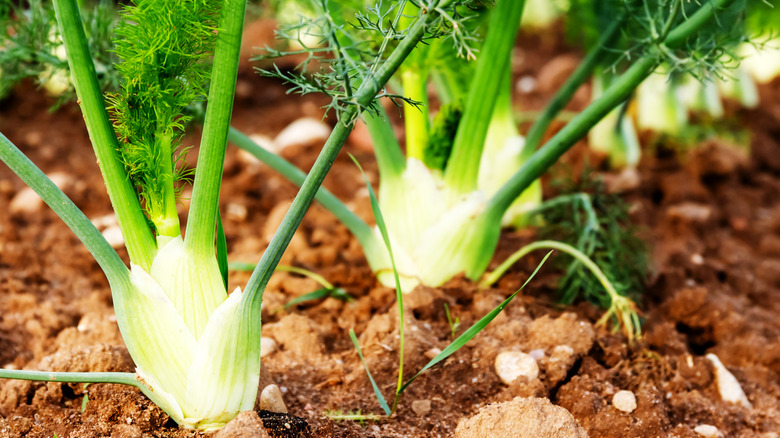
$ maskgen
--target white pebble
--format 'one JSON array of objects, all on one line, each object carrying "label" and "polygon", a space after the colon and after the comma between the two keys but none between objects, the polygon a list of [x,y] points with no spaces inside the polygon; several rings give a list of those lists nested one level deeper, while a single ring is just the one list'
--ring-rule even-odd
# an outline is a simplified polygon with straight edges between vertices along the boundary
[{"label": "white pebble", "polygon": [[516,86],[517,91],[521,93],[526,94],[530,93],[537,88],[537,82],[535,78],[527,75],[522,77],[517,81]]},{"label": "white pebble", "polygon": [[637,403],[635,395],[633,392],[625,390],[618,391],[613,397],[612,403],[615,408],[623,412],[630,413],[634,411],[637,407]]},{"label": "white pebble", "polygon": [[708,438],[722,438],[723,434],[718,430],[718,428],[712,425],[702,424],[694,428],[694,432],[703,437]]},{"label": "white pebble", "polygon": [[261,352],[259,356],[264,357],[274,352],[277,347],[277,343],[274,339],[266,337],[261,337]]},{"label": "white pebble", "polygon": [[274,384],[270,384],[263,389],[260,396],[259,407],[262,410],[279,413],[287,413],[288,411],[282,397],[282,393],[279,387]]},{"label": "white pebble", "polygon": [[428,350],[424,353],[424,356],[429,359],[433,359],[441,353],[441,349],[435,347]]},{"label": "white pebble", "polygon": [[112,225],[118,225],[118,219],[114,213],[108,214],[91,219],[90,220],[95,227],[99,229],[103,229]]},{"label": "white pebble", "polygon": [[495,369],[502,382],[509,385],[520,376],[524,376],[533,379],[537,378],[539,374],[539,368],[536,360],[528,354],[520,352],[506,351],[497,355],[495,362]]},{"label": "white pebble", "polygon": [[248,211],[245,205],[234,203],[228,203],[226,211],[227,217],[231,220],[238,222],[244,222],[248,215]]},{"label": "white pebble", "polygon": [[544,358],[545,357],[545,353],[543,349],[537,349],[530,351],[528,354],[536,360],[538,361]]},{"label": "white pebble", "polygon": [[317,119],[309,117],[304,117],[293,122],[285,128],[278,134],[274,141],[276,151],[280,151],[286,147],[294,145],[303,145],[320,140],[326,139],[330,134],[331,128]]},{"label": "white pebble", "polygon": [[124,239],[119,225],[113,225],[106,228],[101,233],[108,243],[114,248],[118,248],[124,246]]},{"label": "white pebble", "polygon": [[29,187],[26,187],[19,191],[11,200],[9,208],[12,214],[29,213],[33,213],[39,210],[42,206],[43,202],[39,196]]},{"label": "white pebble", "polygon": [[557,345],[553,350],[552,355],[555,356],[570,356],[574,355],[574,350],[571,346],[567,345]]},{"label": "white pebble", "polygon": [[715,354],[710,353],[705,356],[710,360],[715,370],[715,376],[719,392],[723,401],[739,404],[751,410],[752,407],[738,381],[726,368]]}]

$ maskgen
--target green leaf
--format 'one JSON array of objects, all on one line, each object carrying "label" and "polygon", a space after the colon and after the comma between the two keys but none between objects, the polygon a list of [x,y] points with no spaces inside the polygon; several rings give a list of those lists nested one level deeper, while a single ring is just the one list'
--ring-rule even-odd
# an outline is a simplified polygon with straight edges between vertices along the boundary
[{"label": "green leaf", "polygon": [[283,307],[284,310],[304,302],[316,300],[331,297],[344,301],[351,301],[355,299],[344,291],[346,290],[339,288],[331,289],[325,288],[321,288],[311,292],[300,296],[286,303]]},{"label": "green leaf", "polygon": [[399,395],[421,374],[453,354],[471,340],[495,318],[516,296],[535,276],[552,252],[551,250],[544,258],[522,286],[505,300],[451,343],[440,353],[435,357],[410,379],[400,388]]},{"label": "green leaf", "polygon": [[393,404],[393,412],[396,408],[403,380],[404,346],[404,323],[403,300],[403,294],[400,280],[394,259],[387,229],[375,192],[362,168],[356,158],[350,154],[350,157],[359,169],[363,176],[368,189],[373,213],[377,224],[388,252],[394,276],[399,318],[399,359],[398,382],[396,392],[396,397]]},{"label": "green leaf", "polygon": [[228,270],[227,249],[227,245],[221,216],[218,212],[217,219],[216,252],[219,269],[223,279],[225,290],[228,290]]},{"label": "green leaf", "polygon": [[384,411],[387,416],[391,416],[391,411],[386,401],[374,379],[366,363],[361,349],[360,348],[357,338],[353,329],[350,329],[350,337],[362,363],[367,373],[369,379],[372,385],[375,395],[381,407]]}]

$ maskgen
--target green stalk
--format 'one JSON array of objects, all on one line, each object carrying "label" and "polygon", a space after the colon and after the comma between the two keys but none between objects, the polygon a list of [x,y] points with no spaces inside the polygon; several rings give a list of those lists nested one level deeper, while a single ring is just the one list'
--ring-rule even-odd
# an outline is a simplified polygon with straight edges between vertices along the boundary
[{"label": "green stalk", "polygon": [[54,5],[75,87],[89,133],[113,208],[116,213],[132,263],[137,264],[148,271],[156,252],[156,244],[147,223],[136,192],[132,186],[118,157],[118,143],[106,110],[106,105],[100,90],[94,65],[88,47],[88,43],[75,0],[55,0]]},{"label": "green stalk", "polygon": [[480,287],[488,287],[497,281],[506,271],[510,267],[521,258],[529,253],[539,249],[551,249],[561,251],[569,255],[581,263],[594,275],[604,288],[611,300],[610,307],[604,317],[599,320],[598,325],[606,323],[610,316],[614,316],[631,343],[636,339],[641,330],[641,326],[634,303],[628,298],[620,295],[606,275],[587,255],[570,245],[562,242],[547,240],[543,240],[526,245],[514,253],[482,281],[480,283]]},{"label": "green stalk", "polygon": [[[485,210],[491,218],[500,217],[518,195],[524,191],[532,182],[538,178],[610,111],[626,99],[635,88],[655,70],[659,63],[655,53],[648,53],[633,63],[629,69],[615,80],[600,98],[592,103],[527,160],[514,176],[489,200]],[[733,0],[712,0],[708,5],[704,5],[671,32],[661,44],[671,49],[675,49],[684,43],[686,39],[696,32],[699,27],[713,19],[717,10],[727,7]]]},{"label": "green stalk", "polygon": [[135,373],[119,372],[56,372],[0,369],[0,378],[22,380],[73,383],[113,383],[141,387],[142,385],[137,379]]},{"label": "green stalk", "polygon": [[[365,107],[370,103],[423,37],[429,24],[437,18],[435,13],[423,14],[411,27],[395,49],[377,71],[373,80],[364,81],[353,97],[357,105],[353,105],[342,114],[338,123],[332,132],[272,239],[248,282],[242,299],[250,301],[252,307],[259,313],[265,286],[268,282],[283,253],[301,222],[306,211],[313,200],[322,182],[348,136],[358,115],[358,106]],[[446,7],[452,0],[442,0],[435,6]]]},{"label": "green stalk", "polygon": [[[228,136],[228,141],[248,152],[292,182],[300,187],[305,181],[306,173],[279,156],[262,148],[241,132],[231,126]],[[340,200],[328,190],[321,187],[317,192],[315,198],[355,235],[361,243],[373,235],[371,228],[354,213]]]},{"label": "green stalk", "polygon": [[43,200],[65,223],[88,249],[106,275],[112,286],[128,278],[128,271],[124,263],[115,251],[101,234],[77,206],[33,163],[0,132],[0,159],[31,188],[40,196]]},{"label": "green stalk", "polygon": [[408,102],[404,102],[404,116],[406,139],[406,157],[415,158],[422,161],[425,148],[428,142],[429,132],[429,115],[427,89],[427,84],[428,74],[422,70],[421,66],[415,65],[402,72],[401,77],[404,96],[405,97],[420,103],[417,105],[412,105]]},{"label": "green stalk", "polygon": [[166,406],[165,402],[156,391],[139,380],[135,373],[117,372],[56,372],[0,369],[0,378],[20,380],[53,382],[72,383],[107,383],[120,384],[137,387],[154,403],[158,406]]},{"label": "green stalk", "polygon": [[600,38],[595,47],[591,49],[577,68],[553,97],[549,103],[530,128],[526,138],[526,143],[521,153],[521,157],[523,161],[527,160],[536,150],[540,144],[547,130],[560,111],[565,107],[582,84],[589,78],[593,71],[604,59],[609,52],[607,47],[615,38],[619,36],[619,32],[626,20],[625,15],[621,15],[609,25]]},{"label": "green stalk", "polygon": [[163,167],[158,175],[159,178],[163,180],[162,205],[162,209],[157,217],[152,217],[158,236],[176,237],[181,235],[180,225],[176,203],[176,193],[174,185],[174,177],[175,171],[172,156],[172,139],[170,134],[157,135],[156,139],[159,143],[162,157],[166,157],[162,161]]},{"label": "green stalk", "polygon": [[522,166],[509,181],[504,184],[488,202],[486,209],[500,216],[511,204],[532,182],[540,177],[549,168],[611,110],[625,100],[636,87],[654,70],[658,63],[655,57],[645,56],[635,62],[625,73],[618,77],[599,99],[595,101],[579,114],[540,149],[525,161]]},{"label": "green stalk", "polygon": [[525,0],[498,0],[496,7],[491,13],[487,35],[478,60],[474,77],[467,97],[463,116],[458,129],[444,176],[446,184],[457,192],[466,193],[476,190],[480,160],[486,136],[495,104],[503,81],[495,79],[496,72],[503,72],[511,68],[510,56],[519,28]]},{"label": "green stalk", "polygon": [[216,43],[212,74],[199,156],[194,179],[190,213],[185,243],[189,249],[202,255],[213,255],[220,189],[237,76],[239,56],[246,4],[246,0],[225,0],[221,10],[220,27]]},{"label": "green stalk", "polygon": [[[376,113],[370,111],[364,112],[361,116],[367,127],[374,144],[374,152],[379,169],[380,179],[380,187],[384,185],[384,181],[389,178],[394,178],[401,175],[406,166],[405,159],[392,127],[384,110],[381,106],[377,106]],[[407,155],[409,152],[409,143],[407,143]],[[417,158],[422,160],[422,157]]]}]

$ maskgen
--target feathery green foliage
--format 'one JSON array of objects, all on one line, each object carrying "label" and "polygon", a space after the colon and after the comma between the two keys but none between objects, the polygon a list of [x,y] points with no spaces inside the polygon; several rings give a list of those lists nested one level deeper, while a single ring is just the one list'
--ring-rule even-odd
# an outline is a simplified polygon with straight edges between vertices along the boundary
[{"label": "feathery green foliage", "polygon": [[[637,236],[638,228],[629,222],[628,207],[619,196],[607,193],[603,182],[585,171],[579,184],[566,176],[557,181],[559,197],[545,203],[539,210],[547,224],[540,229],[540,238],[557,240],[570,244],[593,260],[604,272],[620,295],[635,299],[643,288],[647,277],[649,266],[647,245]],[[559,283],[560,300],[569,305],[579,296],[584,296],[587,300],[603,307],[609,307],[610,297],[605,294],[602,286],[581,263],[576,261],[562,260],[565,264],[561,266],[566,271]]]},{"label": "feathery green foliage", "polygon": [[142,0],[125,7],[120,24],[116,30],[116,54],[122,60],[116,67],[123,78],[121,91],[110,95],[110,110],[120,143],[121,156],[129,177],[139,191],[147,214],[158,234],[174,237],[179,234],[175,206],[176,182],[190,175],[181,163],[185,151],[178,151],[185,124],[191,119],[182,112],[188,105],[205,99],[216,35],[219,2],[215,0]]},{"label": "feathery green foliage", "polygon": [[[31,0],[26,8],[5,0],[0,2],[0,98],[4,97],[16,84],[27,78],[35,78],[38,84],[45,87],[52,96],[57,97],[56,106],[76,97],[68,77],[69,69],[51,1]],[[113,46],[111,37],[116,21],[116,11],[113,2],[106,0],[100,0],[95,2],[87,2],[81,7],[88,44],[93,57],[101,88],[105,90],[116,90],[118,86],[118,75],[111,66],[116,60],[112,50]]]}]

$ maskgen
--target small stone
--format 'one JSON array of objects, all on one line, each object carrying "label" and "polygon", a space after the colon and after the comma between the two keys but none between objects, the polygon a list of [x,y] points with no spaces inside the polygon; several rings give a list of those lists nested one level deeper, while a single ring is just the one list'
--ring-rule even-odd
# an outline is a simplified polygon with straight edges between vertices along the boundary
[{"label": "small stone", "polygon": [[558,345],[553,350],[547,362],[546,371],[545,369],[546,383],[554,385],[564,380],[568,374],[569,371],[576,361],[577,357],[572,347],[568,345]]},{"label": "small stone", "polygon": [[712,208],[706,205],[689,202],[685,202],[669,207],[666,212],[667,219],[676,220],[683,223],[690,224],[698,224],[705,223],[712,215]]},{"label": "small stone", "polygon": [[753,407],[747,398],[739,382],[733,375],[721,362],[715,354],[710,353],[705,357],[710,360],[715,370],[715,376],[719,392],[723,401],[742,405],[750,410]]},{"label": "small stone", "polygon": [[637,403],[636,398],[633,392],[625,390],[618,391],[613,397],[612,403],[615,408],[623,412],[630,413],[634,411],[637,407]]},{"label": "small stone", "polygon": [[288,413],[287,409],[283,399],[281,391],[278,386],[274,384],[269,384],[261,392],[259,403],[259,409],[279,413]]},{"label": "small stone", "polygon": [[528,94],[534,91],[537,87],[537,81],[533,76],[527,75],[519,78],[516,84],[516,90],[520,93],[524,94]]},{"label": "small stone", "polygon": [[280,151],[288,146],[309,144],[318,141],[326,139],[330,134],[331,128],[317,119],[309,117],[304,117],[293,122],[285,128],[278,134],[274,141],[276,151]]},{"label": "small stone", "polygon": [[712,425],[702,424],[694,428],[694,432],[703,437],[708,438],[722,438],[723,434],[718,430],[718,428]]},{"label": "small stone", "polygon": [[526,398],[518,397],[508,402],[494,403],[482,408],[477,415],[460,421],[455,432],[455,438],[485,438],[502,437],[525,438],[587,438],[588,434],[579,425],[571,413],[562,407],[553,405],[549,399],[532,397]]},{"label": "small stone", "polygon": [[227,218],[233,221],[241,223],[245,221],[248,215],[248,212],[246,206],[236,203],[230,203],[227,205],[226,212]]},{"label": "small stone", "polygon": [[123,246],[125,242],[123,236],[122,232],[119,225],[113,225],[108,227],[101,233],[108,243],[114,248],[119,248]]},{"label": "small stone", "polygon": [[692,264],[697,265],[701,265],[704,263],[704,259],[702,255],[697,253],[691,256],[690,260]]},{"label": "small stone", "polygon": [[26,187],[19,191],[12,199],[9,207],[11,214],[16,214],[35,213],[42,207],[43,202],[39,196],[29,187]]},{"label": "small stone", "polygon": [[269,438],[270,436],[267,432],[262,421],[255,411],[245,411],[238,414],[234,419],[229,422],[212,437],[217,438],[227,438],[231,437],[254,438]]},{"label": "small stone", "polygon": [[545,351],[542,349],[536,349],[529,352],[529,355],[538,361],[544,358],[545,356]]},{"label": "small stone", "polygon": [[425,357],[431,360],[437,356],[441,353],[441,349],[435,347],[426,351],[424,354]]},{"label": "small stone", "polygon": [[431,401],[426,399],[427,400],[416,400],[412,402],[411,407],[414,412],[418,416],[422,417],[428,414],[431,410]]},{"label": "small stone", "polygon": [[536,360],[531,356],[525,353],[512,351],[506,351],[497,355],[495,362],[495,369],[502,382],[509,385],[519,377],[524,376],[530,379],[536,379],[539,374],[539,368]]},{"label": "small stone", "polygon": [[104,229],[110,226],[118,224],[118,220],[115,214],[111,213],[91,219],[90,220],[93,225],[100,230]]},{"label": "small stone", "polygon": [[272,353],[276,350],[277,346],[277,342],[273,339],[268,337],[261,337],[261,352],[260,357],[264,357]]}]

